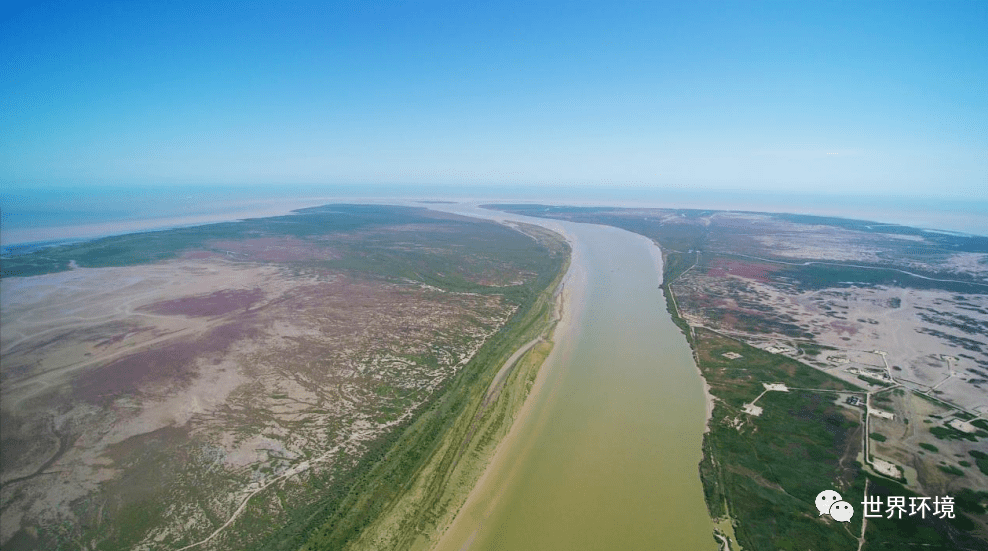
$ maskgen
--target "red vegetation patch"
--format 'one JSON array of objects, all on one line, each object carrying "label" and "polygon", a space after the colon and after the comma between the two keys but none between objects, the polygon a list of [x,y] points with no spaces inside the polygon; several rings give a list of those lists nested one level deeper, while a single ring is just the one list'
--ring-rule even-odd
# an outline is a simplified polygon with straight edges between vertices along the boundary
[{"label": "red vegetation patch", "polygon": [[178,342],[134,353],[82,374],[76,379],[72,395],[77,399],[93,403],[105,403],[121,396],[139,393],[141,389],[150,386],[186,386],[197,374],[196,359],[205,355],[223,353],[236,341],[254,336],[255,331],[243,323],[236,322],[219,327],[197,339]]},{"label": "red vegetation patch", "polygon": [[222,256],[235,260],[246,260],[272,262],[281,262],[311,260],[328,260],[341,258],[339,252],[330,247],[291,237],[269,237],[234,241],[228,240],[210,242],[209,246]]},{"label": "red vegetation patch", "polygon": [[833,321],[829,323],[829,324],[839,335],[845,333],[852,336],[858,332],[858,326],[852,323],[837,321]]},{"label": "red vegetation patch", "polygon": [[740,324],[739,319],[733,314],[725,311],[720,321],[722,326],[728,328],[737,328]]},{"label": "red vegetation patch", "polygon": [[745,262],[734,260],[729,260],[717,259],[712,262],[707,271],[707,275],[714,277],[724,277],[731,275],[762,282],[769,282],[770,280],[768,276],[772,273],[779,270],[780,268],[771,264]]},{"label": "red vegetation patch", "polygon": [[196,317],[218,316],[242,309],[246,311],[255,303],[259,301],[264,297],[264,293],[261,289],[245,290],[236,290],[232,289],[219,291],[206,295],[185,297],[178,299],[154,303],[140,308],[137,310],[162,315],[182,315]]},{"label": "red vegetation patch", "polygon": [[221,254],[209,251],[199,250],[187,252],[181,256],[184,258],[195,259],[222,258]]}]

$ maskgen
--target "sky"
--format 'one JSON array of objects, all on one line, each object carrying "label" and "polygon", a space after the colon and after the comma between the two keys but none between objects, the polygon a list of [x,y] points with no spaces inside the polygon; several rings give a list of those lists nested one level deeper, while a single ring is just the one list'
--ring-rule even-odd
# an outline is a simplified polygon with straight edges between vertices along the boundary
[{"label": "sky", "polygon": [[633,188],[798,191],[819,193],[988,198],[988,2],[911,1],[489,2],[198,2],[133,0],[125,2],[13,2],[0,9],[0,182],[28,186],[73,185],[436,184],[624,186]]}]

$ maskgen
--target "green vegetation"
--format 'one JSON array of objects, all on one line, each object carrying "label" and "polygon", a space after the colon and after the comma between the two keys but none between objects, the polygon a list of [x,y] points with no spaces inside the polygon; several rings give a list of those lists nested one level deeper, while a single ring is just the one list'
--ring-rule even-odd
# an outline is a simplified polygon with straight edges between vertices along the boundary
[{"label": "green vegetation", "polygon": [[[499,224],[434,212],[423,208],[355,205],[333,205],[300,210],[291,215],[109,237],[86,242],[41,249],[32,253],[4,258],[0,270],[0,277],[20,277],[68,270],[72,260],[80,267],[104,267],[146,264],[174,258],[193,251],[213,254],[235,261],[257,261],[250,251],[229,251],[228,242],[249,239],[291,239],[293,244],[311,247],[311,252],[301,258],[280,261],[301,273],[331,270],[378,277],[397,282],[411,280],[453,291],[503,294],[515,304],[533,300],[538,285],[509,285],[520,274],[543,274],[559,261],[546,257],[544,244]],[[491,279],[500,286],[494,287],[482,284]]]},{"label": "green vegetation", "polygon": [[951,475],[956,476],[964,476],[964,472],[956,467],[949,465],[939,465],[939,469],[944,472]]},{"label": "green vegetation", "polygon": [[[984,549],[984,542],[976,539],[970,534],[976,527],[973,521],[960,512],[965,510],[959,501],[955,501],[957,513],[955,519],[941,519],[932,515],[897,518],[869,518],[867,527],[864,551],[873,551],[893,549],[920,549],[944,551],[962,549]],[[863,476],[855,481],[852,491],[856,495],[863,495],[865,480],[868,479],[868,495],[878,497],[882,503],[888,503],[888,496],[904,496],[908,504],[910,497],[922,497],[896,482],[887,479],[868,476]],[[849,549],[858,548],[856,544]],[[821,549],[814,545],[812,549]]]},{"label": "green vegetation", "polygon": [[927,450],[935,453],[939,452],[939,449],[935,446],[931,444],[923,442],[924,443],[919,443],[919,446]]},{"label": "green vegetation", "polygon": [[[704,374],[708,371],[718,376],[712,380],[708,379],[708,384],[717,389],[716,396],[731,406],[739,409],[764,391],[763,383],[780,382],[785,381],[788,385],[800,388],[812,388],[824,390],[847,390],[862,391],[859,387],[844,382],[830,375],[809,367],[795,360],[756,348],[705,329],[700,328],[695,331],[696,341],[699,348],[698,354]],[[722,357],[726,352],[734,352],[742,355],[744,359],[733,361]]]},{"label": "green vegetation", "polygon": [[873,432],[869,434],[870,438],[875,440],[879,442],[885,442],[887,439],[887,437],[881,434],[876,432]]},{"label": "green vegetation", "polygon": [[930,427],[930,432],[937,438],[943,440],[956,440],[965,439],[976,442],[977,438],[975,435],[969,434],[945,425],[938,426]]},{"label": "green vegetation", "polygon": [[[820,479],[845,487],[861,477],[860,467],[853,462],[853,456],[860,447],[861,425],[855,414],[835,404],[831,393],[804,391],[766,394],[758,401],[764,412],[759,417],[740,415],[740,407],[763,391],[762,382],[785,381],[792,386],[838,390],[859,390],[851,385],[785,357],[768,353],[706,330],[697,329],[695,344],[704,376],[718,400],[709,431],[704,440],[704,457],[700,467],[709,509],[716,519],[729,514],[739,523],[735,530],[741,546],[747,549],[840,549],[850,547],[854,541],[845,531],[835,530],[814,515],[793,515],[791,511],[812,510]],[[733,350],[744,356],[743,369],[720,355]],[[852,520],[851,531],[860,530],[860,520]]]},{"label": "green vegetation", "polygon": [[975,460],[976,465],[983,474],[988,475],[988,454],[977,450],[970,450],[969,453]]},{"label": "green vegetation", "polygon": [[988,513],[988,491],[975,491],[968,488],[964,488],[955,495],[955,503],[958,509],[965,512],[978,515]]},{"label": "green vegetation", "polygon": [[830,351],[835,350],[833,347],[815,344],[804,343],[799,345],[799,348],[806,354],[810,355],[817,356],[821,354],[826,351]]}]

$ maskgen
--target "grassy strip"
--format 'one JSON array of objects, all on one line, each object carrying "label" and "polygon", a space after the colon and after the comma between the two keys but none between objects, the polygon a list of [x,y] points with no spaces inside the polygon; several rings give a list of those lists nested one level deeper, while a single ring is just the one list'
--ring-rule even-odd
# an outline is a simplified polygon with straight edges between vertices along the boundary
[{"label": "grassy strip", "polygon": [[[269,540],[269,548],[342,549],[351,546],[396,549],[409,548],[420,536],[428,538],[438,525],[438,521],[460,506],[450,499],[449,482],[454,473],[475,472],[477,477],[483,470],[463,465],[465,458],[474,462],[486,452],[506,429],[510,417],[520,405],[528,385],[518,386],[519,378],[529,377],[536,358],[547,353],[545,347],[535,346],[508,379],[499,399],[479,415],[486,391],[501,366],[521,345],[547,333],[553,322],[553,295],[568,265],[567,261],[561,265],[552,280],[537,297],[522,308],[503,330],[491,338],[457,376],[450,380],[435,400],[398,434],[392,442],[384,442],[368,454],[345,486],[346,494],[337,499],[327,499],[298,518],[294,530],[285,530]],[[565,243],[555,236],[555,247],[569,249]],[[541,233],[535,239],[546,240],[549,234]],[[479,418],[483,420],[478,429],[474,422]],[[460,486],[470,481],[460,480]]]},{"label": "grassy strip", "polygon": [[441,536],[454,519],[493,456],[499,443],[509,431],[516,414],[522,407],[540,367],[552,349],[552,343],[541,342],[520,359],[506,381],[496,400],[473,415],[463,414],[442,444],[418,473],[408,489],[371,525],[351,548],[364,550],[391,549],[423,549],[431,547]]}]

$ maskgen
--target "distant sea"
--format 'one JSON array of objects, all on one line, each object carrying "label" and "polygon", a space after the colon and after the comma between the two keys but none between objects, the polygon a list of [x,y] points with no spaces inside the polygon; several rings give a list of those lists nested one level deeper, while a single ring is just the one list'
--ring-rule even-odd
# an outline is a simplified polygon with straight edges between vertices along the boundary
[{"label": "distant sea", "polygon": [[0,248],[3,255],[20,254],[51,245],[112,235],[290,213],[294,209],[331,203],[404,203],[434,200],[500,202],[541,202],[554,204],[689,208],[794,213],[843,217],[977,235],[988,235],[988,198],[973,199],[881,196],[839,196],[812,194],[698,190],[684,189],[506,186],[396,185],[339,185],[163,186],[120,187],[9,187],[0,193]]}]

